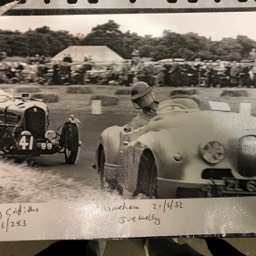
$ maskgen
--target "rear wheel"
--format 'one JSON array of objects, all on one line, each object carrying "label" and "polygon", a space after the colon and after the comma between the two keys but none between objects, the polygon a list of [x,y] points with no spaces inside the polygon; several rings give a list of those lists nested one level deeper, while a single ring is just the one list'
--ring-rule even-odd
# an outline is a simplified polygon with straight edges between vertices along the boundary
[{"label": "rear wheel", "polygon": [[137,188],[134,194],[136,196],[140,194],[144,194],[146,197],[151,198],[157,198],[158,185],[157,182],[157,169],[154,157],[152,153],[150,152],[146,152],[142,155],[139,167],[139,171],[137,184]]},{"label": "rear wheel", "polygon": [[76,123],[72,123],[68,122],[64,124],[61,135],[60,142],[63,147],[64,147],[65,161],[66,163],[71,165],[75,164],[78,158],[79,154],[79,150],[80,146],[79,141],[79,135],[78,128]]}]

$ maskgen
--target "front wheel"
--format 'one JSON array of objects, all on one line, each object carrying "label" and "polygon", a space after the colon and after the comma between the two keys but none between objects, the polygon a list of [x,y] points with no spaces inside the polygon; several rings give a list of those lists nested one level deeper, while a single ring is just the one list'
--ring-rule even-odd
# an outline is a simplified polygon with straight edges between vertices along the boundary
[{"label": "front wheel", "polygon": [[103,191],[106,187],[106,183],[104,173],[105,158],[105,154],[104,149],[102,149],[99,156],[99,167],[100,183],[100,187]]},{"label": "front wheel", "polygon": [[146,152],[146,153],[142,155],[141,160],[139,165],[139,169],[137,185],[136,191],[134,192],[134,196],[139,196],[137,195],[142,194],[144,195],[148,198],[157,198],[158,196],[158,192],[157,173],[157,169],[154,157],[152,153],[150,152]]},{"label": "front wheel", "polygon": [[100,186],[101,190],[106,190],[109,192],[115,192],[120,195],[122,195],[123,191],[123,190],[120,184],[115,179],[107,178],[105,175],[105,161],[106,163],[105,152],[103,148],[102,148],[99,153],[99,159],[98,170],[100,177]]},{"label": "front wheel", "polygon": [[71,165],[75,164],[78,158],[80,149],[79,137],[79,133],[77,124],[75,123],[66,122],[63,127],[60,140],[61,144],[64,149],[65,159],[66,164],[70,164]]}]

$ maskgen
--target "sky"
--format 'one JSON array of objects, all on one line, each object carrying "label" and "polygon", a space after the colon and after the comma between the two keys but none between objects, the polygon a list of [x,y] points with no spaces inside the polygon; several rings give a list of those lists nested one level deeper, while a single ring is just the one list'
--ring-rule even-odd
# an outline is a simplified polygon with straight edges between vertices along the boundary
[{"label": "sky", "polygon": [[238,35],[245,35],[256,41],[256,35],[254,27],[256,23],[256,12],[226,12],[218,13],[189,13],[155,14],[112,14],[90,15],[50,16],[0,16],[0,29],[7,30],[18,30],[22,32],[44,26],[48,26],[53,30],[66,30],[75,35],[79,33],[85,35],[90,32],[92,28],[100,24],[104,24],[111,19],[120,25],[120,30],[123,32],[130,31],[142,36],[147,35],[151,35],[155,37],[162,36],[163,30],[168,30],[182,34],[190,32],[195,32],[202,36],[210,37],[214,40],[220,40],[224,37],[230,37],[234,38]]}]

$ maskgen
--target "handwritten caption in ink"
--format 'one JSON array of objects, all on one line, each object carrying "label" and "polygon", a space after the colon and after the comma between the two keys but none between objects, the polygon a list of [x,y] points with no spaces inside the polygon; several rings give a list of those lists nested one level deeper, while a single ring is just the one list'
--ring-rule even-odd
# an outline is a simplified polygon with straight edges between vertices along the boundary
[{"label": "handwritten caption in ink", "polygon": [[39,213],[39,209],[36,207],[29,205],[24,205],[20,204],[17,206],[12,206],[0,211],[0,232],[3,231],[7,233],[12,229],[17,228],[24,228],[28,226],[27,218],[29,215],[33,215]]},{"label": "handwritten caption in ink", "polygon": [[[124,215],[119,218],[118,222],[121,224],[131,223],[146,222],[150,222],[154,224],[155,225],[160,225],[161,223],[161,218],[159,214],[162,213],[162,214],[166,214],[171,211],[176,210],[182,210],[184,207],[184,202],[182,201],[172,199],[164,200],[156,200],[149,204],[151,204],[150,211],[147,213],[141,213],[143,208],[135,203],[137,202],[129,203],[125,201],[124,202],[114,206],[110,206],[104,207],[104,211],[113,213],[114,212],[124,212]],[[132,215],[130,215],[130,212],[135,213]],[[129,213],[126,217],[125,213]]]}]

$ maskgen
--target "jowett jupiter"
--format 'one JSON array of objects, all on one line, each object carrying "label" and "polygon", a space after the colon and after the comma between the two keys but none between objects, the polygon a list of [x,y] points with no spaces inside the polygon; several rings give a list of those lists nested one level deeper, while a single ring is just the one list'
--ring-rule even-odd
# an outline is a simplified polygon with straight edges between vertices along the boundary
[{"label": "jowett jupiter", "polygon": [[151,198],[172,198],[234,196],[251,195],[256,195],[256,117],[218,110],[200,110],[192,99],[179,98],[160,102],[158,113],[146,126],[130,132],[125,132],[123,127],[116,126],[110,127],[103,131],[98,144],[96,157],[97,167],[102,187],[106,187],[123,192],[127,192],[134,196],[143,194]]},{"label": "jowett jupiter", "polygon": [[37,156],[47,154],[64,153],[65,157],[65,162],[68,164],[75,164],[79,154],[79,149],[81,145],[79,138],[78,120],[73,115],[65,121],[62,126],[57,129],[57,131],[47,130],[50,123],[49,114],[49,110],[46,104],[41,101],[41,100],[30,98],[28,94],[24,94],[20,97],[14,97],[12,93],[0,90],[0,150],[4,155],[15,156]]}]

